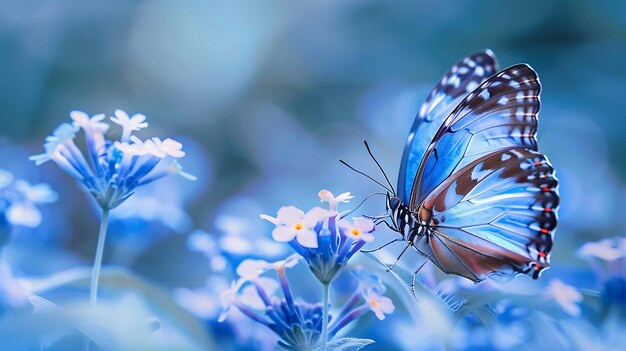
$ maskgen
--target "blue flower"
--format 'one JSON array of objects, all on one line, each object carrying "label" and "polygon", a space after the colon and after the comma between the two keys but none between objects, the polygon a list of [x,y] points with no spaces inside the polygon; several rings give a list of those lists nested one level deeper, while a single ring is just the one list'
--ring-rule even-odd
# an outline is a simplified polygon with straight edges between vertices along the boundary
[{"label": "blue flower", "polygon": [[280,242],[286,242],[307,261],[310,269],[319,281],[325,285],[330,284],[334,279],[346,266],[350,258],[362,248],[364,244],[373,240],[374,223],[370,220],[362,217],[356,218],[351,222],[341,219],[337,219],[338,213],[335,208],[339,202],[346,202],[351,198],[347,192],[335,198],[328,190],[322,190],[319,194],[320,199],[330,203],[330,211],[317,207],[306,213],[293,206],[282,207],[275,218],[267,215],[261,215],[261,218],[268,220],[276,226],[272,233],[273,238]]},{"label": "blue flower", "polygon": [[[143,115],[138,114],[130,117],[123,111],[117,110],[111,120],[122,127],[122,134],[119,141],[108,140],[105,135],[110,126],[105,122],[103,113],[90,117],[82,111],[71,111],[72,123],[63,123],[55,129],[52,135],[47,137],[44,146],[45,153],[29,157],[39,165],[51,160],[84,185],[103,209],[111,209],[116,207],[132,194],[136,187],[152,182],[170,174],[176,173],[190,180],[196,180],[193,176],[183,171],[177,160],[185,156],[182,145],[173,139],[165,139],[153,138],[143,141],[131,133],[148,126]],[[86,156],[73,141],[81,128],[85,134]]]},{"label": "blue flower", "polygon": [[622,317],[626,316],[626,238],[620,237],[608,238],[597,241],[584,244],[579,250],[579,255],[589,261],[595,271],[598,281],[601,285],[602,307],[601,313],[602,317],[606,317],[614,315]]},{"label": "blue flower", "polygon": [[[310,303],[294,297],[284,269],[294,267],[301,259],[300,255],[294,254],[284,260],[271,263],[263,260],[244,260],[237,268],[237,272],[240,277],[237,281],[232,282],[230,288],[222,293],[221,300],[223,311],[219,320],[224,321],[229,315],[233,307],[252,320],[265,326],[270,329],[280,338],[279,345],[288,350],[311,350],[319,346],[321,342],[323,319],[323,303]],[[343,328],[369,311],[373,311],[380,320],[384,319],[386,314],[392,313],[395,308],[391,300],[379,293],[385,289],[377,278],[363,271],[359,271],[358,275],[364,277],[354,295],[350,298],[336,318],[329,318],[332,322],[329,327],[329,336],[332,337]],[[279,281],[260,276],[269,271],[275,271]],[[275,291],[282,290],[282,296],[276,296]]]},{"label": "blue flower", "polygon": [[[261,260],[244,260],[237,269],[240,279],[232,283],[230,288],[222,293],[221,300],[223,311],[219,321],[225,320],[233,306],[249,318],[271,329],[280,339],[279,344],[289,350],[308,350],[318,345],[322,329],[323,307],[321,303],[310,304],[300,299],[294,299],[284,268],[294,267],[301,258],[297,255],[293,255],[285,260],[271,263]],[[279,285],[272,280],[259,276],[270,270],[274,270],[278,277]],[[282,297],[272,295],[278,285],[282,291]]]}]

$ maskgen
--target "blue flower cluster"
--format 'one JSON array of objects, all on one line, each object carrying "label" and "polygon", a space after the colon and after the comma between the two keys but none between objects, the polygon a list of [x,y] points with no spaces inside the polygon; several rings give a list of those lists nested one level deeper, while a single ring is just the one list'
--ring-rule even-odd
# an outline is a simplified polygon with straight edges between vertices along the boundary
[{"label": "blue flower cluster", "polygon": [[[105,120],[105,114],[90,116],[80,111],[72,111],[70,115],[73,123],[64,123],[58,126],[51,135],[47,137],[44,145],[45,153],[29,157],[39,165],[51,160],[83,184],[103,209],[112,209],[118,206],[131,195],[136,187],[152,182],[170,174],[177,174],[194,181],[195,177],[183,171],[182,167],[177,160],[185,156],[180,143],[170,138],[164,140],[154,137],[146,140],[142,140],[131,134],[148,126],[145,115],[139,114],[131,116],[121,110],[117,110],[111,120],[122,128],[119,140],[113,141],[104,138],[110,126]],[[86,156],[73,141],[81,128],[84,133],[86,148]]]}]

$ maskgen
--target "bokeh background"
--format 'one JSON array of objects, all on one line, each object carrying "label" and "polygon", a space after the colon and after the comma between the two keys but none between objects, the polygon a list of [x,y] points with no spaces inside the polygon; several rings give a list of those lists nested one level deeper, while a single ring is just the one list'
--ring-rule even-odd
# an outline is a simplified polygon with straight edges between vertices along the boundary
[{"label": "bokeh background", "polygon": [[[54,165],[34,166],[26,157],[40,152],[44,138],[75,109],[111,115],[116,108],[147,115],[151,134],[181,140],[188,155],[183,161],[184,168],[199,177],[196,183],[174,177],[140,192],[114,216],[104,264],[124,266],[165,289],[197,288],[227,264],[194,245],[193,235],[207,234],[225,248],[227,261],[251,256],[283,257],[288,250],[269,241],[271,226],[258,218],[261,213],[273,214],[280,206],[292,204],[305,209],[319,204],[316,193],[324,187],[338,193],[350,191],[360,199],[379,188],[340,164],[338,158],[378,175],[361,142],[366,138],[391,177],[395,180],[405,138],[421,102],[442,74],[458,59],[478,49],[491,48],[497,55],[502,68],[524,61],[534,66],[543,83],[538,144],[554,165],[561,183],[560,223],[547,278],[577,276],[583,287],[591,274],[574,252],[586,241],[624,234],[625,218],[626,140],[626,5],[610,1],[447,1],[391,2],[369,1],[263,1],[225,2],[197,0],[177,1],[60,1],[0,0],[0,167],[23,179],[48,182],[60,195],[57,204],[45,206],[42,226],[35,229],[20,229],[4,256],[14,269],[26,275],[45,275],[78,265],[90,265],[95,248],[98,213],[89,196]],[[362,213],[374,214],[383,211],[384,201],[375,198],[364,206]],[[392,235],[381,229],[377,240],[382,243]]]}]

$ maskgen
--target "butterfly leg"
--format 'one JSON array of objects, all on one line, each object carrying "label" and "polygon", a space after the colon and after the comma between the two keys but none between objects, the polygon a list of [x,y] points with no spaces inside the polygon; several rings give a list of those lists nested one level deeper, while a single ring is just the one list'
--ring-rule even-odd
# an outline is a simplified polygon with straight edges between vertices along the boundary
[{"label": "butterfly leg", "polygon": [[428,259],[426,259],[414,272],[412,280],[411,289],[412,292],[415,296],[416,294],[415,287],[416,283],[417,275],[419,272],[425,265],[428,261]]},{"label": "butterfly leg", "polygon": [[387,272],[391,271],[396,265],[409,247],[414,244],[411,242],[407,242],[407,244],[398,256],[395,261],[386,271]]},{"label": "butterfly leg", "polygon": [[369,253],[373,252],[378,251],[391,244],[398,241],[399,241],[403,240],[398,238],[390,241],[377,248],[370,250],[361,250],[361,252],[365,253]]}]

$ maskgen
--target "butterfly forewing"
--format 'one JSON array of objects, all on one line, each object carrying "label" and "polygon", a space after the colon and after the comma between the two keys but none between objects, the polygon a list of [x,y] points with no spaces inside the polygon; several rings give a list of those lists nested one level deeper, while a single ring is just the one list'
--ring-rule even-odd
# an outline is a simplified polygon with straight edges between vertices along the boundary
[{"label": "butterfly forewing", "polygon": [[541,88],[539,80],[534,70],[528,65],[520,64],[501,71],[487,80],[462,100],[454,109],[439,128],[429,145],[417,170],[410,196],[409,207],[414,210],[424,198],[446,179],[470,163],[488,154],[518,146],[533,150],[537,149],[535,135],[537,128],[537,117],[540,107],[539,95]]},{"label": "butterfly forewing", "polygon": [[552,167],[544,156],[535,151],[521,147],[515,147],[484,156],[467,165],[440,184],[423,201],[422,206],[429,218],[419,218],[431,222],[432,234],[429,240],[424,239],[418,245],[418,249],[426,254],[446,272],[464,276],[475,281],[483,280],[491,273],[526,273],[536,278],[547,265],[552,244],[553,234],[557,222],[556,213],[558,205],[557,181]]},{"label": "butterfly forewing", "polygon": [[407,139],[401,163],[398,181],[398,194],[404,203],[408,202],[418,166],[430,142],[439,129],[445,119],[459,102],[488,78],[496,72],[496,58],[491,50],[484,50],[470,55],[453,65],[432,90],[420,109]]}]

